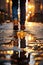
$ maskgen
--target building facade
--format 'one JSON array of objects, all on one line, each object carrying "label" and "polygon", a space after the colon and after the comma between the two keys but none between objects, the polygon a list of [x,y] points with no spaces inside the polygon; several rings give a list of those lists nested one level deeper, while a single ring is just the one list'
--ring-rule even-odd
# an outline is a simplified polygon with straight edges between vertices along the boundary
[{"label": "building facade", "polygon": [[12,0],[0,0],[0,9],[2,9],[6,11],[8,13],[12,14]]},{"label": "building facade", "polygon": [[43,13],[43,0],[30,0],[30,3],[33,4],[34,4],[35,8],[34,14],[35,13],[41,13],[39,12]]},{"label": "building facade", "polygon": [[0,0],[0,9],[5,9],[5,7],[6,3],[5,5],[6,1],[4,0]]},{"label": "building facade", "polygon": [[35,2],[35,13],[40,13],[40,4],[41,4],[40,0],[34,0]]}]

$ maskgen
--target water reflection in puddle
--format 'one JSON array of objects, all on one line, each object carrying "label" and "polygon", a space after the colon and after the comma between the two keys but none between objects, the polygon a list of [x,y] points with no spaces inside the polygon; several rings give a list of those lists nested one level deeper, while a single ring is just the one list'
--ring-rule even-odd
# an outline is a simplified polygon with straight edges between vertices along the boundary
[{"label": "water reflection in puddle", "polygon": [[30,22],[26,22],[26,30],[29,31],[31,32],[29,33],[36,34],[34,35],[38,38],[43,38],[43,24],[42,23]]}]

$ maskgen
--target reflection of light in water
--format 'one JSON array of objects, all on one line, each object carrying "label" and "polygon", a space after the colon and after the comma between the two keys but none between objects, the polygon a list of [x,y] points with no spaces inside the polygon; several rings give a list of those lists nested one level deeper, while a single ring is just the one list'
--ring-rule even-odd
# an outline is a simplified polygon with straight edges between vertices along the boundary
[{"label": "reflection of light in water", "polygon": [[[18,36],[18,44],[19,42],[18,47],[19,49],[20,47],[20,38]],[[20,50],[17,52],[19,52],[18,57],[20,57]]]},{"label": "reflection of light in water", "polygon": [[26,30],[30,31],[31,33],[36,35],[36,37],[43,37],[43,24],[41,23],[33,22],[29,22],[25,21]]},{"label": "reflection of light in water", "polygon": [[11,65],[11,62],[5,62],[4,65]]},{"label": "reflection of light in water", "polygon": [[26,20],[29,19],[30,15],[29,13],[26,17]]},{"label": "reflection of light in water", "polygon": [[7,54],[11,54],[12,55],[13,54],[13,50],[9,51],[7,51]]},{"label": "reflection of light in water", "polygon": [[[11,62],[4,62],[4,65],[11,65]],[[6,55],[6,58],[9,59],[11,58],[11,55]]]},{"label": "reflection of light in water", "polygon": [[11,55],[6,55],[6,58],[9,59],[10,59]]},{"label": "reflection of light in water", "polygon": [[34,57],[31,52],[30,56],[30,60],[29,65],[35,65],[35,62]]},{"label": "reflection of light in water", "polygon": [[29,39],[30,42],[32,40],[32,36],[30,34],[28,39]]},{"label": "reflection of light in water", "polygon": [[28,26],[30,27],[34,25],[33,24],[32,22],[28,22]]},{"label": "reflection of light in water", "polygon": [[36,26],[34,27],[39,26],[37,27],[43,26],[43,24],[42,23],[30,22],[25,21],[26,28],[28,26],[29,27],[31,27]]},{"label": "reflection of light in water", "polygon": [[28,58],[28,54],[30,53],[26,52],[25,56],[27,57],[25,58]]},{"label": "reflection of light in water", "polygon": [[36,23],[30,22],[25,21],[25,25],[27,30],[32,29],[35,24]]},{"label": "reflection of light in water", "polygon": [[1,38],[0,43],[8,43],[12,40],[13,36],[13,23],[12,22],[6,23],[7,22],[3,23],[4,24],[0,25],[0,40]]}]

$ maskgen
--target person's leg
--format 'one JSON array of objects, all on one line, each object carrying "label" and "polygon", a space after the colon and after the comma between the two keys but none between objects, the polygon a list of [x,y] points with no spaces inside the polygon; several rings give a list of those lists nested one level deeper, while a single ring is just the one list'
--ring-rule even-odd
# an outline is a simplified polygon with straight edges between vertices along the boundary
[{"label": "person's leg", "polygon": [[13,20],[14,26],[14,30],[18,30],[18,15],[17,6],[14,6],[12,9]]},{"label": "person's leg", "polygon": [[12,7],[12,12],[13,20],[19,19],[18,18],[18,14],[17,7],[15,6]]},{"label": "person's leg", "polygon": [[25,30],[23,29],[25,29],[25,25],[26,13],[25,1],[26,0],[22,1],[24,0],[20,0],[20,21],[21,29]]}]

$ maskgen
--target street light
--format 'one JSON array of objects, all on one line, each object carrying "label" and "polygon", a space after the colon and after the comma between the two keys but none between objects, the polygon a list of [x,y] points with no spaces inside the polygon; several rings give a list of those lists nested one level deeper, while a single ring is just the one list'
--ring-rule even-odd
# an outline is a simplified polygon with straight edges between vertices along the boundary
[{"label": "street light", "polygon": [[9,0],[6,0],[6,3],[9,3]]},{"label": "street light", "polygon": [[26,14],[29,14],[27,13],[31,14],[32,17],[34,14],[35,8],[34,4],[28,3],[26,6]]},{"label": "street light", "polygon": [[28,6],[28,10],[33,12],[35,7],[34,6],[34,5],[30,3]]},{"label": "street light", "polygon": [[43,7],[42,3],[40,6],[41,12],[43,8]]}]

